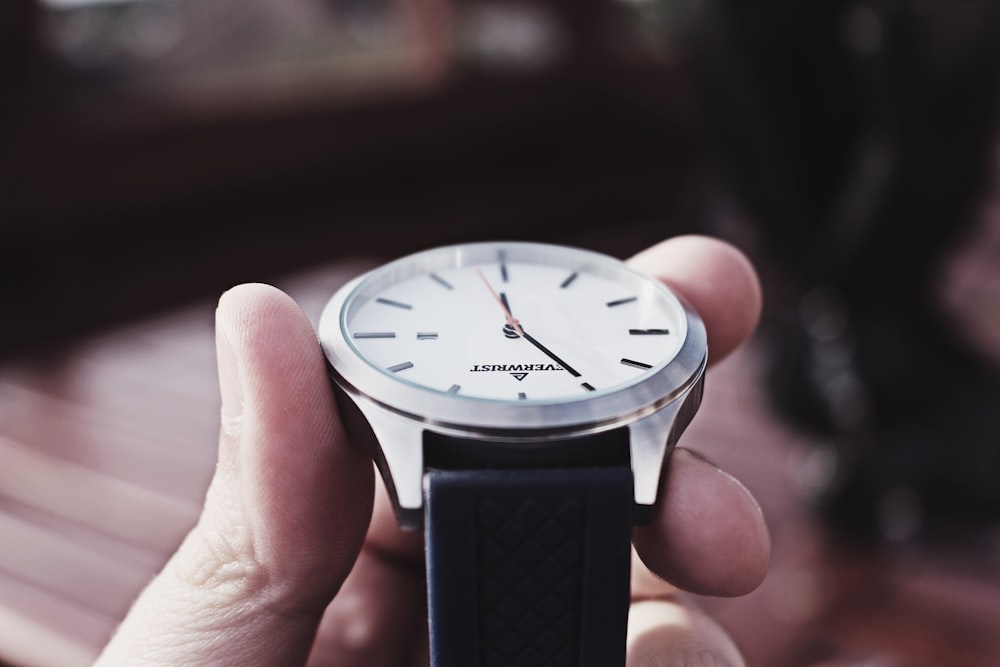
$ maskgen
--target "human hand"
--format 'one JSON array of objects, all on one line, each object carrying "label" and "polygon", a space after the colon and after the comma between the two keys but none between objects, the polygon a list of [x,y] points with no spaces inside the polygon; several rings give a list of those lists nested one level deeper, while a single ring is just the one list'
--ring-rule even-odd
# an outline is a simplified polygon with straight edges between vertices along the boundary
[{"label": "human hand", "polygon": [[[217,313],[217,340],[223,408],[218,464],[199,521],[164,568],[141,595],[96,664],[100,665],[344,665],[372,667],[414,667],[428,664],[421,535],[399,531],[383,491],[376,494],[371,458],[343,435],[321,351],[306,316],[290,298],[272,287],[245,284],[222,295]],[[742,665],[737,649],[716,624],[678,599],[674,586],[701,594],[737,595],[749,592],[764,578],[769,558],[769,536],[757,503],[739,482],[688,450],[679,447],[665,470],[664,489],[651,525],[636,529],[628,662],[631,667],[702,664]],[[630,260],[634,267],[660,277],[694,305],[707,325],[711,364],[726,356],[750,334],[760,314],[760,288],[752,268],[743,256],[726,244],[697,236],[666,241]]]}]

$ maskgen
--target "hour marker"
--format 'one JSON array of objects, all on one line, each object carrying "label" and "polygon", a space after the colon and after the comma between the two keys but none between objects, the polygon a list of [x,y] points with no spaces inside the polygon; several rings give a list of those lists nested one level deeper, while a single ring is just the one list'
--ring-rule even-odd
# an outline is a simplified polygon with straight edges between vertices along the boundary
[{"label": "hour marker", "polygon": [[437,332],[417,332],[416,336],[417,340],[437,340],[439,336]]},{"label": "hour marker", "polygon": [[670,333],[669,329],[629,329],[629,335],[667,335]]},{"label": "hour marker", "polygon": [[585,382],[581,384],[582,387],[589,391],[595,391],[595,389],[593,386],[586,382]]},{"label": "hour marker", "polygon": [[407,361],[388,367],[388,370],[392,372],[399,372],[410,368],[415,365],[411,362]]},{"label": "hour marker", "polygon": [[395,338],[395,332],[355,332],[352,336],[356,339],[380,339]]},{"label": "hour marker", "polygon": [[643,369],[649,369],[653,367],[649,364],[625,358],[621,358],[620,363],[623,365]]},{"label": "hour marker", "polygon": [[526,400],[526,393],[524,392],[519,392],[518,395],[518,399],[521,400]]},{"label": "hour marker", "polygon": [[573,272],[561,283],[560,287],[564,289],[568,287],[575,281],[578,276],[578,272]]},{"label": "hour marker", "polygon": [[639,297],[633,296],[628,297],[612,301],[605,303],[609,307],[613,307],[637,301]]},{"label": "hour marker", "polygon": [[447,289],[452,291],[453,287],[452,284],[445,280],[435,273],[428,274],[433,280]]},{"label": "hour marker", "polygon": [[500,264],[501,279],[504,283],[508,283],[508,272],[506,262],[506,256],[505,252],[501,251],[498,254],[498,260]]},{"label": "hour marker", "polygon": [[448,389],[448,393],[457,393],[460,389],[460,385],[456,384],[454,384]]},{"label": "hour marker", "polygon": [[375,300],[378,303],[395,307],[408,310],[412,309],[411,305],[380,297]]}]

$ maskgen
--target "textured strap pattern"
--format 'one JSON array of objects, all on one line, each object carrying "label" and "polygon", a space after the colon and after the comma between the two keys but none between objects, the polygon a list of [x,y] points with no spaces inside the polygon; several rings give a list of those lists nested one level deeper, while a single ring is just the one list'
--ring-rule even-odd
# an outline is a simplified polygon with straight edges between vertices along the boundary
[{"label": "textured strap pattern", "polygon": [[426,479],[426,522],[433,667],[616,667],[624,664],[624,643],[628,598],[632,489],[630,472],[620,467],[599,469],[430,471]]},{"label": "textured strap pattern", "polygon": [[561,502],[543,503],[536,500],[484,500],[478,507],[480,587],[482,605],[481,632],[483,639],[483,664],[489,667],[507,665],[574,667],[577,661],[575,640],[579,633],[579,622],[576,612],[580,597],[582,553],[582,525],[584,509],[582,499],[575,497]]}]

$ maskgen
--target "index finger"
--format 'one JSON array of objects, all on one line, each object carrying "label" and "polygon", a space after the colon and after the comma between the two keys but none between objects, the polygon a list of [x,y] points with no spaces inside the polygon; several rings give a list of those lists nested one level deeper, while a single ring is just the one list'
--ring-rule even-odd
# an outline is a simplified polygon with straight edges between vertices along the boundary
[{"label": "index finger", "polygon": [[691,303],[704,320],[708,337],[709,363],[715,363],[726,357],[749,337],[759,321],[762,303],[761,285],[753,266],[744,254],[733,246],[723,241],[703,236],[690,235],[672,238],[639,253],[627,261],[633,268],[659,278]]}]

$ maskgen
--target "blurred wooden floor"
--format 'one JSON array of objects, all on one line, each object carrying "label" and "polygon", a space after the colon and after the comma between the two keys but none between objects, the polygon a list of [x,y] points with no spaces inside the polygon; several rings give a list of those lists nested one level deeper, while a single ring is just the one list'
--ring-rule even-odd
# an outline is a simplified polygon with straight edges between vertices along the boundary
[{"label": "blurred wooden floor", "polygon": [[[0,369],[0,661],[32,667],[89,665],[133,599],[194,522],[214,463],[219,408],[212,327],[214,303],[200,303],[175,313],[111,332],[43,362],[9,363]],[[737,600],[700,599],[735,636],[752,666],[996,667],[1000,662],[1000,535],[992,554],[938,554],[910,549],[875,552],[852,551],[824,536],[801,483],[815,445],[782,424],[767,408],[759,382],[761,355],[757,340],[710,373],[704,407],[683,440],[744,480],[760,501],[773,531],[774,566],[762,588]],[[360,260],[301,275],[279,285],[291,293],[315,321],[328,294],[365,266]]]}]

